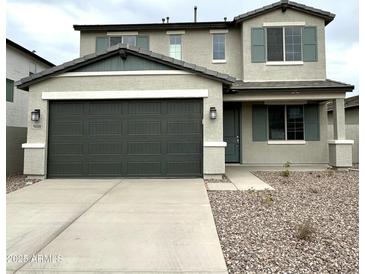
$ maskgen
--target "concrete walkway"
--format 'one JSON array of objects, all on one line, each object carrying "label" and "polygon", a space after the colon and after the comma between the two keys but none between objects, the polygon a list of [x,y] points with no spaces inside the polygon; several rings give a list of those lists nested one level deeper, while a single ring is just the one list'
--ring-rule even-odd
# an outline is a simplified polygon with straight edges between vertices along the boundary
[{"label": "concrete walkway", "polygon": [[241,166],[226,166],[226,175],[231,181],[234,186],[239,190],[274,190],[272,187],[254,175],[250,172],[250,168],[245,167]]},{"label": "concrete walkway", "polygon": [[31,255],[35,254],[47,256],[53,255],[53,261],[21,262],[7,262],[8,273],[48,273],[52,272],[63,273],[102,273],[114,272],[121,273],[153,273],[172,272],[227,273],[226,267],[216,230],[207,194],[202,179],[186,180],[146,180],[47,180],[7,195],[7,255]]}]

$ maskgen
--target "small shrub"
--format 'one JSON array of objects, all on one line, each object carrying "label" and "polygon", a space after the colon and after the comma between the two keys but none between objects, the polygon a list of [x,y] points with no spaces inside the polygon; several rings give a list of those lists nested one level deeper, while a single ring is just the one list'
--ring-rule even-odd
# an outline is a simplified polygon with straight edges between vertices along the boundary
[{"label": "small shrub", "polygon": [[291,166],[291,162],[287,161],[288,162],[284,163],[283,167],[287,169]]},{"label": "small shrub", "polygon": [[271,193],[264,193],[262,199],[262,203],[266,205],[272,205],[272,204],[274,200]]},{"label": "small shrub", "polygon": [[335,175],[335,171],[333,170],[328,170],[327,173],[328,176],[331,177]]},{"label": "small shrub", "polygon": [[313,226],[307,221],[299,225],[298,228],[297,237],[298,239],[308,241],[312,239],[316,231],[315,230]]},{"label": "small shrub", "polygon": [[289,177],[290,173],[289,170],[285,170],[283,171],[282,171],[281,175],[284,177]]}]

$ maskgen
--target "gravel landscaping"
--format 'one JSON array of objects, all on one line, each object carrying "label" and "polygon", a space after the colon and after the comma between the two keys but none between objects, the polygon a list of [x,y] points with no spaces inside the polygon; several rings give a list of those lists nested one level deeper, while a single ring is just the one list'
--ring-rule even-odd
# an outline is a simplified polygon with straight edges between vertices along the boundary
[{"label": "gravel landscaping", "polygon": [[280,172],[254,172],[257,176],[273,187],[276,191],[208,191],[209,197],[219,236],[229,273],[358,273],[358,235],[359,231],[358,202],[358,191],[359,175],[357,171],[325,171],[321,172],[291,172],[287,178]]},{"label": "gravel landscaping", "polygon": [[9,193],[15,191],[24,187],[40,181],[40,180],[37,179],[27,180],[25,175],[16,175],[14,176],[8,176],[6,179],[6,189],[7,193]]}]

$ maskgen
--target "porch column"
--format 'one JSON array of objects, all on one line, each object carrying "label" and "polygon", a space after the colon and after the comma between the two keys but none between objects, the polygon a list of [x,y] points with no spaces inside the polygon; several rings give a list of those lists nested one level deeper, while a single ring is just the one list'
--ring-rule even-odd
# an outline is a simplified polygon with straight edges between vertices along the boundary
[{"label": "porch column", "polygon": [[333,107],[333,120],[334,140],[328,140],[329,146],[329,163],[331,166],[340,168],[343,167],[352,167],[352,146],[354,142],[353,140],[346,140],[345,110],[344,102],[344,98],[339,98],[341,99],[336,99],[332,101]]}]

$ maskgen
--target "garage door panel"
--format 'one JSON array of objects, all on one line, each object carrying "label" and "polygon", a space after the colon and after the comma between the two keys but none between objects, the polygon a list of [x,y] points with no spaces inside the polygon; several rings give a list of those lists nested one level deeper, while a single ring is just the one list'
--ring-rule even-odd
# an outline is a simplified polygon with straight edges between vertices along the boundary
[{"label": "garage door panel", "polygon": [[160,121],[144,120],[131,120],[129,121],[128,122],[128,135],[161,135],[161,123]]},{"label": "garage door panel", "polygon": [[137,177],[148,176],[161,176],[162,172],[162,165],[160,161],[154,161],[156,162],[150,161],[142,161],[138,162],[128,162],[127,167],[127,176],[133,176]]},{"label": "garage door panel", "polygon": [[90,161],[92,162],[88,162],[87,166],[88,170],[88,174],[92,176],[108,176],[106,177],[113,176],[118,176],[121,174],[122,166],[122,161],[112,161],[108,162],[102,161]]},{"label": "garage door panel", "polygon": [[[54,177],[192,177],[200,177],[202,173],[202,100],[198,99],[166,100],[159,100],[117,100],[95,101],[64,101],[50,102],[50,124],[48,152],[48,177]],[[66,110],[70,110],[73,114],[69,114]]]},{"label": "garage door panel", "polygon": [[100,119],[95,119],[93,120],[89,119],[88,124],[88,135],[93,136],[106,136],[115,135],[119,136],[122,135],[122,122],[118,119],[102,119],[98,118]]}]

